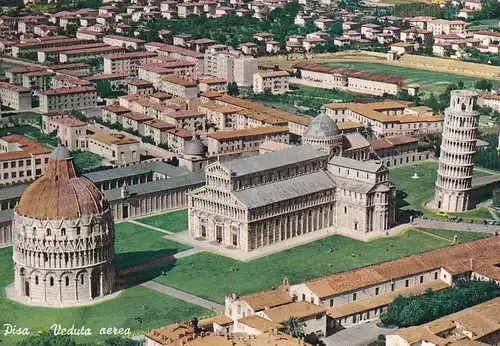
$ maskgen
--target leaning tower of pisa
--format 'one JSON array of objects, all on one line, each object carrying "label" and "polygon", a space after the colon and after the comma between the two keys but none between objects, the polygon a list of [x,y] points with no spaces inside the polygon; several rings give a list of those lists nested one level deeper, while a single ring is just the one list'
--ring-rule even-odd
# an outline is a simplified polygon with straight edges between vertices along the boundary
[{"label": "leaning tower of pisa", "polygon": [[474,91],[466,90],[456,90],[451,92],[451,104],[445,111],[445,116],[442,136],[441,151],[434,199],[432,205],[434,209],[445,212],[460,212],[467,211],[470,206],[470,197],[474,163],[474,159],[476,151],[476,140],[478,125],[478,113],[474,111],[474,106],[476,101],[477,95]]}]

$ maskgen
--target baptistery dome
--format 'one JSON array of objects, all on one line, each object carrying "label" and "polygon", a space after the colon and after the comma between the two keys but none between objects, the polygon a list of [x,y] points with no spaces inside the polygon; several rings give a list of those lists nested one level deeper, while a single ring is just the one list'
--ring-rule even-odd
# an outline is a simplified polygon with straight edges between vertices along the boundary
[{"label": "baptistery dome", "polygon": [[108,203],[99,189],[88,179],[77,176],[70,152],[61,145],[53,150],[49,160],[46,164],[44,174],[30,185],[23,194],[15,210],[12,227],[13,249],[15,280],[12,292],[7,292],[10,297],[24,304],[62,307],[87,304],[112,292],[114,281],[114,223]]},{"label": "baptistery dome", "polygon": [[200,139],[199,136],[193,136],[193,138],[188,141],[186,141],[184,145],[184,149],[183,153],[186,155],[195,156],[203,156],[206,152],[206,147]]}]

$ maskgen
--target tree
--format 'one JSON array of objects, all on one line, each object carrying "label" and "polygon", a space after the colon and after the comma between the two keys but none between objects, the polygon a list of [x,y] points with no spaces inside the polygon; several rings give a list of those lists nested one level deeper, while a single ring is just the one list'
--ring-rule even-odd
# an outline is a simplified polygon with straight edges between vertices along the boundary
[{"label": "tree", "polygon": [[65,336],[60,335],[56,336],[51,332],[45,332],[40,334],[29,337],[17,343],[17,346],[75,346],[77,345],[74,339],[70,336],[64,335]]},{"label": "tree", "polygon": [[303,328],[305,327],[305,323],[297,319],[297,318],[292,317],[283,323],[283,332],[295,338],[300,338],[304,336],[304,333]]},{"label": "tree", "polygon": [[239,89],[239,88],[236,82],[232,82],[228,84],[227,93],[231,96],[238,96],[240,92]]},{"label": "tree", "polygon": [[334,37],[339,36],[341,36],[343,33],[342,22],[340,21],[336,21],[331,27],[329,31],[330,35]]},{"label": "tree", "polygon": [[465,89],[465,85],[463,81],[461,80],[459,80],[457,84],[459,90],[460,89]]},{"label": "tree", "polygon": [[326,346],[326,344],[314,333],[309,333],[311,334],[304,335],[304,341],[308,343],[309,344],[316,346]]},{"label": "tree", "polygon": [[493,87],[492,82],[488,80],[484,79],[481,80],[475,83],[475,88],[477,89],[484,90],[488,90],[488,91],[492,89]]}]

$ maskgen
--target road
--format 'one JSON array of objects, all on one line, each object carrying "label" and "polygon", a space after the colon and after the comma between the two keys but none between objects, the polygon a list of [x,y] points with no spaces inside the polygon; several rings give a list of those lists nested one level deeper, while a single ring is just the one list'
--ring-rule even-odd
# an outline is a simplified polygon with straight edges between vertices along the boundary
[{"label": "road", "polygon": [[368,323],[359,324],[352,327],[347,328],[336,333],[324,339],[323,340],[326,346],[366,346],[371,342],[376,340],[380,334],[386,335],[391,333],[396,329],[381,328],[377,326],[378,320],[374,320]]}]

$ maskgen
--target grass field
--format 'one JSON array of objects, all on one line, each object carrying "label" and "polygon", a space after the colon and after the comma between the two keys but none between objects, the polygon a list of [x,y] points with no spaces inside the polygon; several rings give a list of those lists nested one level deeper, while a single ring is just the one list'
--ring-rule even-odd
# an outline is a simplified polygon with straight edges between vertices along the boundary
[{"label": "grass field", "polygon": [[19,134],[24,135],[50,147],[54,147],[57,146],[57,140],[56,136],[47,135],[42,133],[38,128],[28,125],[15,127],[7,128],[0,128],[0,136],[12,134]]},{"label": "grass field", "polygon": [[[423,204],[433,198],[438,165],[438,161],[426,161],[417,165],[417,169],[420,179],[411,179],[415,169],[414,165],[397,166],[390,169],[390,181],[396,185],[397,191],[397,199],[396,204],[397,209],[420,212],[424,216],[432,218],[443,219],[443,217],[440,217],[425,209]],[[477,208],[479,209],[464,213],[449,213],[450,216],[458,216],[467,219],[481,220],[485,218],[492,218],[486,208]],[[490,174],[482,170],[474,170],[474,176],[479,177],[488,175]]]},{"label": "grass field", "polygon": [[94,168],[100,167],[103,159],[103,157],[93,153],[86,151],[73,151],[71,154],[73,158],[74,165],[80,173],[82,173]]},{"label": "grass field", "polygon": [[[155,273],[162,273],[155,280],[208,299],[222,303],[224,299],[224,295],[233,292],[243,295],[257,292],[279,286],[284,276],[288,276],[293,284],[309,279],[402,257],[447,246],[451,243],[413,230],[406,233],[397,237],[378,239],[368,243],[336,235],[245,263],[205,252],[182,258],[176,261],[174,265],[168,265],[158,269]],[[145,276],[152,276],[152,273],[141,273]]]},{"label": "grass field", "polygon": [[130,223],[124,222],[115,225],[115,234],[116,268],[118,269],[130,267],[160,258],[173,255],[178,252],[190,249],[190,247],[173,241],[162,238],[163,233],[156,231]]},{"label": "grass field", "polygon": [[179,232],[184,231],[188,229],[188,224],[187,209],[183,209],[178,211],[170,212],[149,217],[144,218],[136,219],[136,221],[141,223],[156,227],[172,232]]},{"label": "grass field", "polygon": [[[29,328],[32,334],[36,334],[40,330],[48,330],[52,324],[60,324],[65,328],[73,326],[90,328],[93,332],[92,337],[75,337],[78,342],[88,341],[103,340],[109,337],[99,335],[100,328],[105,327],[130,328],[132,333],[142,332],[165,325],[186,320],[196,316],[200,317],[209,316],[212,312],[195,305],[170,297],[149,289],[139,286],[125,290],[118,298],[92,306],[62,309],[55,309],[30,307],[15,303],[7,299],[3,287],[13,282],[12,253],[12,248],[0,249],[0,288],[0,326],[7,323]],[[18,336],[6,336],[2,333],[0,337],[5,345],[14,345],[23,338]],[[142,317],[142,324],[136,321],[136,317]]]},{"label": "grass field", "polygon": [[485,233],[470,232],[462,231],[459,232],[451,230],[431,229],[426,229],[425,232],[437,235],[448,239],[452,241],[456,234],[458,238],[458,243],[463,243],[475,240],[487,238],[492,235]]},{"label": "grass field", "polygon": [[[460,80],[464,82],[466,87],[473,87],[475,83],[482,78],[478,78],[465,76],[442,72],[436,72],[410,68],[387,65],[383,64],[353,62],[351,63],[328,63],[327,66],[350,68],[362,71],[390,75],[398,75],[406,77],[406,85],[411,84],[419,84],[424,91],[441,92],[451,83],[457,84]],[[500,85],[500,81],[491,81],[495,85]]]}]

